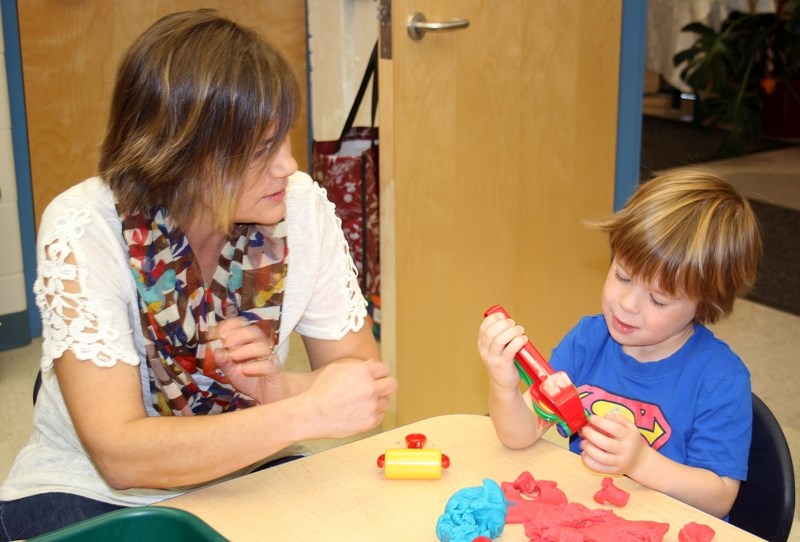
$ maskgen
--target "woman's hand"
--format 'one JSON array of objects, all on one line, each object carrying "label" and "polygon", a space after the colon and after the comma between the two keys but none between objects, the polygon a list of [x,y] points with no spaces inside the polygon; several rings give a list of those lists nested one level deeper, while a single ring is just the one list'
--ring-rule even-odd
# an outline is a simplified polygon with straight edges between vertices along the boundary
[{"label": "woman's hand", "polygon": [[222,347],[213,350],[214,362],[237,390],[251,397],[261,404],[278,400],[285,396],[285,385],[279,361],[275,353],[271,338],[267,337],[259,327],[250,323],[246,318],[236,317],[223,321],[214,330],[212,336],[220,341]]},{"label": "woman's hand", "polygon": [[528,341],[521,326],[516,325],[514,321],[497,312],[486,317],[479,328],[478,349],[480,355],[488,372],[491,382],[499,388],[507,390],[516,390],[521,380],[514,362],[514,356]]},{"label": "woman's hand", "polygon": [[320,369],[312,384],[305,393],[310,399],[316,411],[315,417],[321,435],[330,438],[342,438],[371,429],[383,422],[384,414],[390,404],[390,396],[398,389],[398,383],[390,374],[389,368],[386,364],[373,360],[361,361],[333,362]]},{"label": "woman's hand", "polygon": [[612,413],[603,417],[595,415],[591,416],[588,424],[580,430],[582,455],[583,462],[589,468],[597,472],[608,474],[626,475],[636,470],[643,461],[646,454],[649,449],[638,429],[631,420],[620,414]]}]

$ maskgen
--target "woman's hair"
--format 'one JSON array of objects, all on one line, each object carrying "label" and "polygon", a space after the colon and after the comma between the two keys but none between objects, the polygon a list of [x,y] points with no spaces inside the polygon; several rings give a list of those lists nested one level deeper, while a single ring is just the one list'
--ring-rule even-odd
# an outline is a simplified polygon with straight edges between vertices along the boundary
[{"label": "woman's hair", "polygon": [[726,182],[712,173],[701,170],[687,170],[658,177],[641,185],[621,211],[606,219],[588,222],[589,226],[608,233],[612,253],[631,276],[658,286],[666,295],[682,295],[699,303],[695,319],[701,323],[713,323],[732,312],[735,298],[746,294],[754,284],[762,248],[761,236],[757,220],[748,201]]},{"label": "woman's hair", "polygon": [[179,225],[187,222],[193,212],[214,212],[216,228],[225,232],[230,228],[243,181],[256,153],[267,137],[271,139],[265,151],[268,156],[276,151],[293,123],[298,109],[299,89],[295,76],[283,56],[256,32],[219,16],[213,10],[201,9],[168,15],[159,20],[136,39],[124,56],[117,75],[107,130],[101,152],[100,173],[115,193],[120,210],[146,212],[157,206],[165,206]]}]

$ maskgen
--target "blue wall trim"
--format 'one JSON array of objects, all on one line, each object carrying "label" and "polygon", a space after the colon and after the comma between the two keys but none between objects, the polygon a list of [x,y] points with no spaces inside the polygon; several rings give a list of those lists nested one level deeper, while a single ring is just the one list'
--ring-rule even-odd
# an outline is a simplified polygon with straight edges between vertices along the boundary
[{"label": "blue wall trim", "polygon": [[21,347],[31,343],[31,338],[28,320],[28,310],[0,316],[0,351]]},{"label": "blue wall trim", "polygon": [[312,74],[312,68],[311,53],[309,45],[311,36],[309,32],[309,6],[307,1],[305,6],[306,12],[306,60],[307,72],[306,85],[307,107],[307,117],[308,135],[306,143],[308,160],[307,171],[308,175],[313,175],[313,141],[314,137],[313,128],[313,102],[311,98],[312,86],[311,82]]},{"label": "blue wall trim", "polygon": [[2,19],[11,121],[11,130],[16,179],[24,277],[25,281],[28,319],[31,337],[41,337],[41,320],[35,304],[32,288],[35,277],[36,264],[35,249],[35,225],[25,104],[17,4],[15,0],[2,0],[0,7],[2,11]]},{"label": "blue wall trim", "polygon": [[638,184],[641,152],[642,108],[644,85],[647,13],[647,0],[623,0],[619,87],[619,94],[614,205],[615,210],[622,208]]}]

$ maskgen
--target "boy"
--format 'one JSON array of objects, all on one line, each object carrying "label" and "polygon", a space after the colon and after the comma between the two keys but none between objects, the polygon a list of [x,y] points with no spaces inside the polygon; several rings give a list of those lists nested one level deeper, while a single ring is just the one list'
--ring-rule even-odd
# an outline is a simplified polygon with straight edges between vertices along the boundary
[{"label": "boy", "polygon": [[[754,285],[762,238],[750,204],[723,180],[706,171],[685,171],[662,176],[642,184],[620,213],[589,225],[608,234],[613,259],[602,291],[601,314],[583,318],[554,350],[550,362],[554,371],[564,371],[575,384],[591,417],[570,445],[589,468],[608,475],[626,475],[644,485],[660,491],[718,517],[725,517],[734,503],[741,480],[746,479],[752,420],[750,376],[742,360],[704,326],[732,313],[734,301]],[[491,314],[480,325],[478,348],[490,377],[489,409],[499,440],[512,449],[530,446],[548,429],[549,423],[532,423],[529,393],[521,394],[513,355],[528,341],[523,329],[501,315]]]}]

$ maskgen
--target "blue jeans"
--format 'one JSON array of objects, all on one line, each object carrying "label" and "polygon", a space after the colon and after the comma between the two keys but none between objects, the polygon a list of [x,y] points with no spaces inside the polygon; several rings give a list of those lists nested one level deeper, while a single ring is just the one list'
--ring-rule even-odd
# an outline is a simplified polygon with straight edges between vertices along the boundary
[{"label": "blue jeans", "polygon": [[[48,493],[16,500],[0,502],[0,542],[8,542],[9,540],[26,539],[53,531],[108,512],[118,510],[125,507],[110,504],[67,493]],[[273,460],[259,467],[256,471],[279,465],[303,457],[299,454]]]},{"label": "blue jeans", "polygon": [[0,502],[0,542],[6,542],[10,540],[26,539],[41,535],[123,507],[94,500],[72,494],[60,493],[48,493],[16,500]]}]

